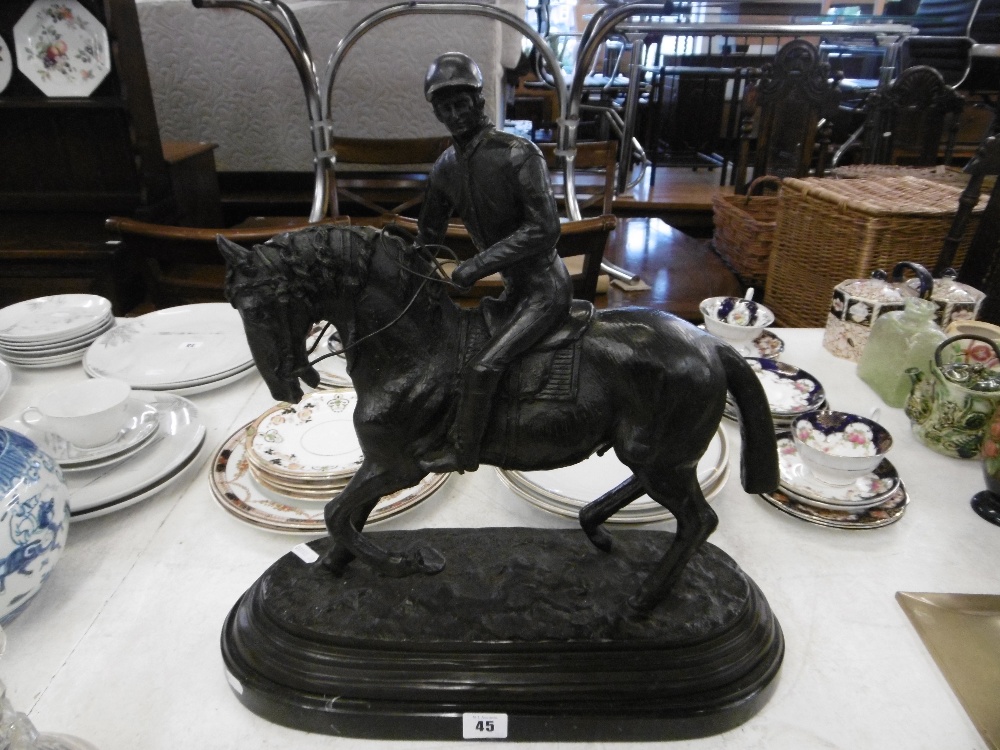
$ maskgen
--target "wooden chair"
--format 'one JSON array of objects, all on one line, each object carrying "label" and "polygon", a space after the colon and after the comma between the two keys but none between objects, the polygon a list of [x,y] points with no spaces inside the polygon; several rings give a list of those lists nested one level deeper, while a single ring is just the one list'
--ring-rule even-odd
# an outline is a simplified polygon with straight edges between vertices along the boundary
[{"label": "wooden chair", "polygon": [[942,140],[945,142],[943,160],[945,164],[949,163],[953,152],[964,102],[961,96],[948,86],[939,72],[930,66],[914,66],[903,71],[886,90],[874,92],[866,99],[862,162],[866,164],[903,164],[915,166],[933,166],[938,164]]},{"label": "wooden chair", "polygon": [[799,39],[787,43],[778,52],[773,62],[763,66],[759,74],[745,92],[740,130],[740,145],[735,174],[735,192],[744,195],[749,185],[748,171],[752,166],[753,176],[803,177],[809,175],[815,158],[815,174],[820,177],[825,171],[831,128],[828,118],[837,110],[839,74],[832,72],[829,65],[821,60],[819,50],[810,42]]},{"label": "wooden chair", "polygon": [[309,226],[306,219],[278,219],[258,220],[251,226],[225,229],[184,227],[155,224],[114,215],[106,220],[106,228],[114,238],[107,244],[120,246],[123,256],[139,265],[146,288],[147,301],[156,309],[184,304],[224,301],[225,263],[217,247],[217,236],[221,235],[235,242],[246,245],[264,242],[279,233]]},{"label": "wooden chair", "polygon": [[[592,301],[596,298],[600,266],[609,235],[618,223],[615,216],[608,214],[601,216],[563,223],[560,239],[557,244],[557,252],[565,261],[573,281],[575,297]],[[452,222],[446,234],[446,244],[461,259],[471,258],[477,251],[468,232],[459,222]],[[503,290],[503,283],[498,273],[479,281],[470,293],[455,296],[474,299],[485,296],[495,296]],[[391,217],[392,222],[414,234],[417,230],[417,221],[406,217]]]},{"label": "wooden chair", "polygon": [[438,157],[450,144],[450,138],[446,136],[408,139],[336,138],[333,144],[336,156],[332,177],[331,194],[331,215],[341,216],[342,206],[351,206],[350,215],[357,216],[367,212],[376,217],[387,214],[401,214],[415,208],[423,200],[428,173]]}]

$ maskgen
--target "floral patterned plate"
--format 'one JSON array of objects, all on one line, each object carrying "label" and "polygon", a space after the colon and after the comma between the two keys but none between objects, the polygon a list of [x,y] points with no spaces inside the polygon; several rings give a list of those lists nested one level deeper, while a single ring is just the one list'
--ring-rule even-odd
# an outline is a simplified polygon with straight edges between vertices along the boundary
[{"label": "floral patterned plate", "polygon": [[896,491],[880,504],[868,508],[849,511],[826,509],[805,504],[780,490],[770,493],[763,493],[759,496],[784,512],[802,520],[828,527],[847,529],[871,529],[883,527],[898,521],[903,515],[910,498],[901,482]]},{"label": "floral patterned plate", "polygon": [[296,405],[283,404],[269,410],[256,420],[248,433],[248,460],[267,474],[294,480],[310,478],[327,479],[353,474],[362,463],[363,457],[353,423],[353,415],[358,396],[354,391],[319,391],[308,395]]},{"label": "floral patterned plate", "polygon": [[[248,431],[252,425],[248,424],[233,433],[222,446],[212,462],[210,482],[214,498],[227,512],[257,527],[274,531],[319,534],[326,531],[323,514],[325,504],[314,502],[298,502],[292,498],[285,498],[263,491],[250,474],[246,448]],[[369,524],[391,517],[423,501],[443,486],[450,474],[430,474],[417,485],[382,498],[369,517]]]},{"label": "floral patterned plate", "polygon": [[13,67],[12,58],[10,51],[2,37],[0,37],[0,94],[4,91],[11,79]]},{"label": "floral patterned plate", "polygon": [[764,358],[748,357],[747,359],[764,388],[773,415],[792,415],[817,410],[825,400],[825,392],[818,380],[808,373],[788,364]]},{"label": "floral patterned plate", "polygon": [[781,489],[802,502],[824,508],[843,510],[857,510],[880,504],[900,487],[901,481],[895,468],[887,459],[883,459],[873,472],[856,480],[854,484],[843,486],[836,486],[825,483],[814,476],[799,456],[790,433],[778,434],[778,451]]},{"label": "floral patterned plate", "polygon": [[108,35],[103,25],[78,0],[35,0],[13,27],[18,69],[49,97],[87,97],[94,91],[111,70]]}]

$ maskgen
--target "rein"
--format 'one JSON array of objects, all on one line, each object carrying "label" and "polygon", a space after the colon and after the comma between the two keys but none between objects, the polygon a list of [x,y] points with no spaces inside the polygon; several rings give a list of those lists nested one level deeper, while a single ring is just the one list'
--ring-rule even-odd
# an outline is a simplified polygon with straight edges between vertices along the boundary
[{"label": "rein", "polygon": [[[425,257],[432,265],[438,275],[427,275],[416,272],[401,261],[401,253],[397,256],[391,256],[399,269],[417,277],[422,280],[409,301],[398,315],[382,327],[359,338],[350,344],[339,349],[328,353],[308,362],[308,366],[313,366],[319,362],[330,357],[341,356],[348,350],[368,339],[387,330],[401,320],[417,300],[427,283],[431,281],[458,289],[457,285],[447,278],[444,272],[442,263],[432,254],[428,252]],[[448,252],[452,257],[445,261],[458,264],[459,260],[453,251],[445,245],[437,244],[413,245],[412,248],[421,252],[427,251],[431,248],[439,248]],[[306,352],[307,356],[313,354],[331,324],[327,322],[323,327],[312,346]],[[385,246],[384,229],[379,236],[380,243]]]}]

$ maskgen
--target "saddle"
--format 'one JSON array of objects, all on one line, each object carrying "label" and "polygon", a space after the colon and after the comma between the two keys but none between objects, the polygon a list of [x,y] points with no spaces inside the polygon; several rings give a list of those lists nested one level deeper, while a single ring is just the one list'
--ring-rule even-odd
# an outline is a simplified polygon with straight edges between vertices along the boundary
[{"label": "saddle", "polygon": [[[593,304],[588,301],[573,299],[568,318],[557,328],[545,336],[512,364],[504,375],[497,390],[497,397],[519,400],[543,400],[570,401],[575,400],[578,382],[580,340],[591,324],[595,311]],[[468,323],[460,350],[463,366],[486,344],[489,335],[484,320],[476,315]]]}]

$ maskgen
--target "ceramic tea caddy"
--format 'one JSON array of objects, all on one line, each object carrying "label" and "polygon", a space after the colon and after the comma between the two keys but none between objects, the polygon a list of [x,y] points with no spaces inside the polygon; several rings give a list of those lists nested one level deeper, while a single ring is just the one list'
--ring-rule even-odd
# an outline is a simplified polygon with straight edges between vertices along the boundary
[{"label": "ceramic tea caddy", "polygon": [[45,582],[61,554],[66,542],[69,523],[69,493],[58,464],[32,441],[16,431],[0,428],[0,556],[3,564],[0,568],[0,624],[10,621],[24,608]]},{"label": "ceramic tea caddy", "polygon": [[1000,359],[1000,349],[993,340],[982,336],[964,334],[947,338],[937,346],[930,371],[926,373],[911,367],[908,371],[913,381],[911,392],[905,404],[905,412],[910,419],[913,432],[925,445],[942,454],[959,458],[979,458],[988,427],[1000,402],[1000,370],[990,368],[979,362],[966,361],[970,341],[986,343]]},{"label": "ceramic tea caddy", "polygon": [[[883,270],[875,271],[869,279],[851,279],[840,283],[834,288],[823,339],[823,346],[836,356],[858,362],[869,339],[873,326],[880,316],[892,312],[901,312],[904,308],[906,300],[915,297],[929,299],[934,281],[929,271],[920,264],[902,261],[893,268],[891,280]],[[902,274],[907,268],[916,273],[915,287],[902,281]]]},{"label": "ceramic tea caddy", "polygon": [[[942,278],[934,279],[930,297],[936,307],[935,322],[943,328],[947,328],[951,323],[974,320],[978,315],[979,310],[986,295],[978,289],[956,281],[957,272],[950,268],[944,271]],[[919,295],[920,279],[910,279],[906,284]]]}]

